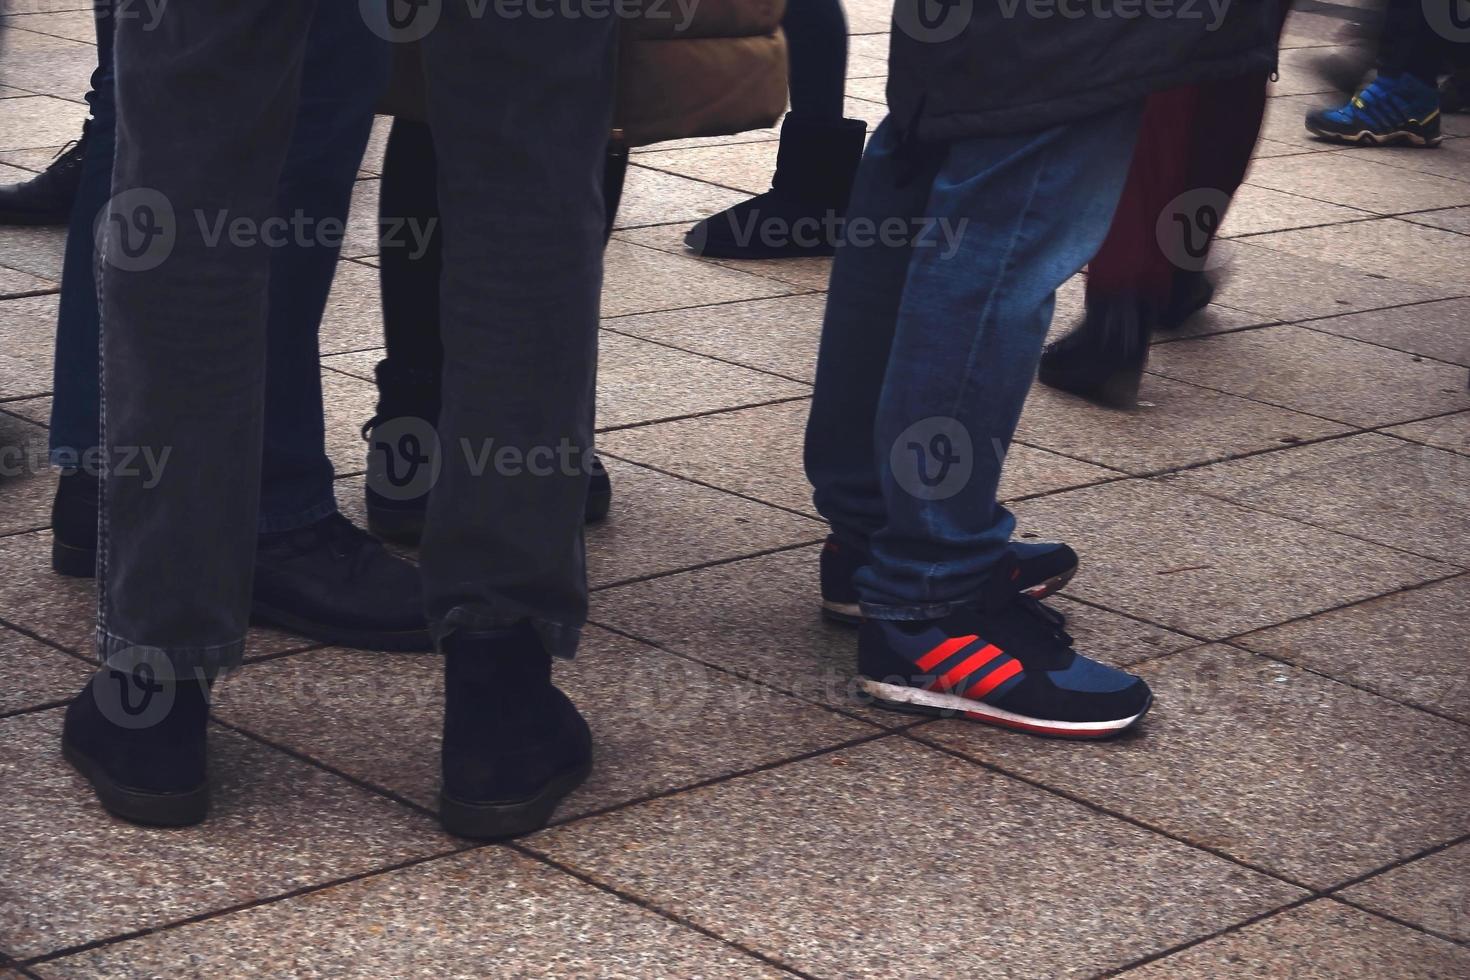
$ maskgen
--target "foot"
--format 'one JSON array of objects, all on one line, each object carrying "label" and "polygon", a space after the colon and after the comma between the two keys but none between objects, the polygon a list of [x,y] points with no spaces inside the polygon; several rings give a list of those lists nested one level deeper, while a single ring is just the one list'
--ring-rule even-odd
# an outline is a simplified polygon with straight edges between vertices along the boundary
[{"label": "foot", "polygon": [[90,782],[102,806],[114,815],[134,823],[159,826],[182,826],[197,823],[205,818],[209,804],[205,761],[209,687],[203,679],[173,679],[167,667],[141,662],[128,671],[108,668],[99,671],[66,710],[62,740],[63,756]]},{"label": "foot", "polygon": [[1442,141],[1438,90],[1411,75],[1385,76],[1381,72],[1375,81],[1342,106],[1310,111],[1306,118],[1306,129],[1317,136],[1334,141],[1366,145],[1404,144],[1415,146],[1435,146]]},{"label": "foot", "polygon": [[1085,657],[1072,650],[1072,639],[1059,627],[1053,614],[1034,600],[1017,594],[1010,583],[1016,562],[1007,559],[993,574],[987,592],[978,602],[941,620],[921,622],[865,621],[859,639],[859,686],[878,706],[904,712],[962,718],[1054,738],[1097,739],[1115,735],[1137,724],[1152,704],[1151,691],[1143,680]]},{"label": "foot", "polygon": [[252,618],[321,642],[367,650],[426,651],[432,648],[425,618],[419,571],[413,564],[388,552],[379,541],[339,514],[333,514],[300,530],[260,535],[257,547]]},{"label": "foot", "polygon": [[[1016,592],[1039,600],[1058,592],[1068,584],[1078,569],[1078,556],[1064,543],[1012,541],[1008,549],[1017,561]],[[868,560],[866,553],[842,546],[835,537],[829,536],[821,554],[820,563],[823,616],[842,625],[859,625],[864,619],[853,580],[857,572]]]},{"label": "foot", "polygon": [[1171,331],[1179,329],[1196,313],[1203,309],[1212,301],[1216,287],[1214,281],[1203,271],[1179,270],[1174,273],[1169,303],[1159,319],[1158,326],[1160,330]]},{"label": "foot", "polygon": [[586,780],[592,765],[591,731],[571,701],[551,681],[551,659],[528,624],[495,634],[452,633],[443,642],[445,665],[445,707],[440,814],[444,829],[458,836],[480,840],[500,840],[523,835],[546,826],[560,801]]},{"label": "foot", "polygon": [[698,255],[733,259],[763,259],[830,255],[834,252],[864,144],[866,126],[861,120],[807,121],[789,114],[783,124],[776,171],[771,189],[695,224],[685,236],[685,244]]},{"label": "foot", "polygon": [[44,170],[28,180],[0,186],[0,225],[63,225],[68,224],[79,184],[87,137],[88,124],[84,124],[82,136],[64,147]]},{"label": "foot", "polygon": [[1108,407],[1129,408],[1136,406],[1139,388],[1148,357],[1153,315],[1136,299],[1120,298],[1115,300],[1089,302],[1083,321],[1070,332],[1043,350],[1038,371],[1038,380],[1047,385]]}]

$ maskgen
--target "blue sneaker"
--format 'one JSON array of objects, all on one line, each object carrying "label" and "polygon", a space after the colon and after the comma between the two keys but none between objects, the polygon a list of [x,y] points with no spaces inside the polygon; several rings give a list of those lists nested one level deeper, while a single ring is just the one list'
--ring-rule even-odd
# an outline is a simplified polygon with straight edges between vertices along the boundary
[{"label": "blue sneaker", "polygon": [[1436,146],[1442,141],[1438,89],[1409,74],[1390,77],[1380,76],[1343,106],[1333,108],[1313,110],[1306,116],[1306,127],[1311,133],[1326,139],[1363,145],[1380,145],[1400,143],[1416,146]]},{"label": "blue sneaker", "polygon": [[858,655],[859,687],[877,706],[903,712],[967,719],[1054,738],[1095,739],[1111,737],[1135,725],[1151,707],[1152,694],[1144,680],[1081,655],[1072,648],[1072,639],[1058,624],[1054,614],[1035,600],[1014,591],[1017,559],[1008,555],[994,571],[982,596],[974,603],[941,620],[921,622],[866,620],[861,626]]},{"label": "blue sneaker", "polygon": [[[1018,572],[1015,581],[1015,591],[1034,599],[1040,600],[1064,588],[1077,572],[1079,561],[1073,549],[1062,543],[1013,541],[1008,548],[1017,561]],[[820,558],[820,566],[823,616],[830,620],[845,625],[859,625],[863,620],[859,598],[852,581],[857,572],[869,560],[866,552],[842,545],[835,537],[829,536]]]}]

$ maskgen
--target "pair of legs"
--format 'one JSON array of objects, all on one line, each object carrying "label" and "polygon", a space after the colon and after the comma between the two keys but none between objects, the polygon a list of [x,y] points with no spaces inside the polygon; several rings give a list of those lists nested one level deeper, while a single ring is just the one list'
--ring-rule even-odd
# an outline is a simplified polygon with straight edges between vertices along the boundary
[{"label": "pair of legs", "polygon": [[[426,608],[446,661],[445,821],[461,832],[494,837],[536,826],[591,763],[585,725],[550,683],[550,654],[572,656],[587,612],[582,526],[592,429],[603,218],[600,165],[610,125],[614,26],[608,18],[485,18],[473,5],[449,3],[425,39],[444,221],[442,465],[430,504],[422,554]],[[197,705],[209,677],[239,662],[244,648],[260,498],[272,257],[249,233],[280,220],[278,190],[298,115],[308,33],[320,3],[202,0],[169,12],[152,32],[121,20],[117,36],[118,147],[102,254],[103,446],[109,460],[137,446],[170,456],[150,482],[120,467],[105,475],[100,539],[99,652],[110,670],[176,704]],[[116,811],[139,818],[182,822],[201,818],[203,725],[196,710],[178,712],[187,731],[161,743],[116,722],[101,679],[71,706],[65,742],[69,754]],[[243,233],[213,237],[221,215]],[[130,785],[149,773],[167,785]],[[132,760],[153,756],[141,775]]]},{"label": "pair of legs", "polygon": [[[427,648],[428,642],[415,571],[337,515],[332,466],[326,454],[318,344],[319,327],[340,253],[340,241],[377,97],[386,81],[388,47],[351,8],[326,3],[312,17],[302,57],[300,103],[276,191],[277,211],[292,220],[263,250],[269,252],[263,440],[258,527],[261,538],[254,597],[256,616],[323,641],[370,647]],[[93,114],[67,240],[57,331],[51,437],[52,461],[63,470],[53,514],[53,565],[63,574],[92,575],[97,563],[97,450],[100,429],[99,336],[95,224],[112,194],[112,169],[117,144],[113,44],[117,18],[107,3],[97,7],[98,64],[88,98]],[[189,146],[178,146],[181,164],[188,160]]]},{"label": "pair of legs", "polygon": [[[913,676],[958,656],[935,695],[971,691],[1003,706],[1055,680],[1047,671],[1069,669],[1073,661],[1059,651],[1054,619],[1018,595],[1021,571],[1009,544],[1015,519],[996,499],[1000,475],[1053,311],[1055,290],[1092,255],[1106,232],[1132,155],[1139,110],[1131,106],[1036,133],[967,139],[921,151],[901,150],[892,118],[880,125],[867,146],[849,210],[847,235],[834,264],[806,446],[806,463],[818,510],[831,526],[835,547],[865,556],[854,582],[864,618],[859,667],[869,676],[890,664],[872,651],[885,650]],[[1107,719],[1052,717],[1055,724],[1131,724],[1146,705],[1132,678],[1112,677]],[[982,615],[983,626],[939,639],[904,662],[904,647],[971,615]],[[972,672],[1004,671],[989,689]],[[1027,704],[1028,711],[1069,713],[1061,705]],[[903,233],[866,235],[884,227]]]}]

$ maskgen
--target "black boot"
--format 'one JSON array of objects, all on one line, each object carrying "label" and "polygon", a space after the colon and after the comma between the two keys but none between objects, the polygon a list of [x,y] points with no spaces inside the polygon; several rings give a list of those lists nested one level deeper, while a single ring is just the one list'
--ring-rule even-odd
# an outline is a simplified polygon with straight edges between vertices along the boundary
[{"label": "black boot", "polygon": [[95,576],[99,502],[99,482],[96,476],[83,470],[67,470],[60,475],[52,509],[52,525],[53,531],[52,564],[54,571],[65,576],[89,578]]},{"label": "black boot", "polygon": [[63,756],[91,783],[104,809],[133,823],[162,826],[182,826],[197,823],[205,818],[208,806],[206,771],[206,727],[209,711],[209,682],[201,677],[174,679],[166,662],[139,661],[129,669],[103,667],[66,709],[62,740]]},{"label": "black boot", "polygon": [[1159,318],[1158,329],[1168,331],[1180,329],[1195,313],[1209,305],[1217,287],[1204,271],[1176,270],[1173,276],[1170,299],[1168,305]]},{"label": "black boot", "polygon": [[1083,321],[1070,332],[1043,351],[1037,379],[1051,387],[1063,390],[1108,407],[1131,408],[1135,406],[1142,375],[1147,362],[1154,314],[1136,300],[1120,298],[1088,304]]},{"label": "black boot", "polygon": [[328,644],[371,650],[424,651],[432,649],[424,612],[421,580],[416,566],[389,553],[378,540],[335,513],[303,529],[260,535],[255,560],[252,618]]},{"label": "black boot", "polygon": [[777,166],[770,190],[699,222],[685,236],[685,244],[697,254],[720,258],[755,259],[831,255],[834,251],[840,220],[846,213],[855,175],[863,151],[866,125],[860,120],[808,122],[791,113],[782,124]]},{"label": "black boot", "polygon": [[[436,373],[398,369],[385,358],[374,369],[380,395],[376,414],[363,425],[362,436],[369,445],[365,498],[369,529],[382,539],[405,545],[417,545],[422,536],[432,478],[426,443],[439,418],[440,381]],[[584,520],[591,525],[607,519],[613,496],[610,478],[600,459],[593,456]]]},{"label": "black boot", "polygon": [[0,186],[0,225],[64,225],[68,223],[79,185],[90,120],[84,123],[81,137],[63,148],[44,171],[25,181]]},{"label": "black boot", "polygon": [[529,625],[498,633],[452,633],[442,642],[445,665],[445,706],[440,817],[446,831],[471,839],[498,840],[525,834],[546,826],[559,802],[586,779],[592,767],[592,741],[589,727],[568,698],[551,683],[551,659]]}]

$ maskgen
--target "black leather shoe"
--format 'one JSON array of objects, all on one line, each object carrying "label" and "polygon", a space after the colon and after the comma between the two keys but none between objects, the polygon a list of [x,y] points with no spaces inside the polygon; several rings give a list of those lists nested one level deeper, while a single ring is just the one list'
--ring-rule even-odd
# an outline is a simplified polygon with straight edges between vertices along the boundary
[{"label": "black leather shoe", "polygon": [[1135,408],[1142,375],[1147,362],[1154,314],[1137,301],[1125,299],[1088,303],[1083,321],[1067,334],[1043,350],[1037,378],[1044,384],[1108,407]]},{"label": "black leather shoe", "polygon": [[90,120],[84,124],[82,136],[62,149],[45,170],[25,181],[0,186],[0,225],[64,225],[68,223],[81,178],[81,171]]},{"label": "black leather shoe", "polygon": [[97,477],[82,470],[67,470],[59,478],[52,509],[53,544],[52,549],[52,567],[58,573],[66,576],[89,578],[94,576],[96,569],[99,496],[99,482]]},{"label": "black leather shoe", "polygon": [[1167,307],[1159,318],[1158,326],[1160,330],[1171,331],[1179,329],[1196,313],[1204,308],[1212,301],[1216,287],[1214,282],[1204,271],[1178,270],[1173,275],[1170,299]]},{"label": "black leather shoe", "polygon": [[381,543],[338,513],[303,529],[260,535],[256,557],[252,614],[256,620],[326,643],[369,650],[424,651],[432,649],[423,607],[422,587],[418,570],[412,563],[388,553]]},{"label": "black leather shoe", "polygon": [[589,727],[570,700],[551,681],[551,658],[528,624],[500,633],[452,633],[442,642],[445,665],[445,706],[440,813],[443,828],[458,836],[481,840],[499,840],[519,836],[546,826],[560,802],[586,779],[592,768],[592,739]]},{"label": "black leather shoe", "polygon": [[209,805],[206,772],[206,728],[209,710],[209,686],[205,680],[167,678],[168,666],[141,662],[126,670],[103,667],[66,709],[62,741],[63,756],[90,782],[102,806],[110,813],[134,823],[161,826],[183,826],[203,821]]}]

